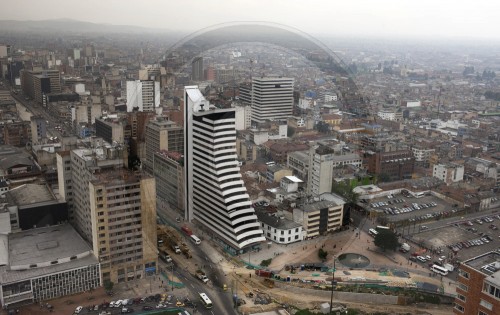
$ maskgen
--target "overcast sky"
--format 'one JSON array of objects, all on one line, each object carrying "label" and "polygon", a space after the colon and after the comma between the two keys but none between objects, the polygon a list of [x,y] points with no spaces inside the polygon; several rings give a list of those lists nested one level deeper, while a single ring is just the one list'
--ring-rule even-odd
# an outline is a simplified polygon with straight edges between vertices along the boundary
[{"label": "overcast sky", "polygon": [[153,28],[173,29],[192,32],[219,23],[235,21],[265,21],[279,23],[294,27],[312,35],[324,35],[329,34],[366,36],[459,37],[500,40],[500,0],[495,0],[1,0],[0,20],[40,20],[66,18],[98,23],[105,23],[123,25],[135,25]]}]

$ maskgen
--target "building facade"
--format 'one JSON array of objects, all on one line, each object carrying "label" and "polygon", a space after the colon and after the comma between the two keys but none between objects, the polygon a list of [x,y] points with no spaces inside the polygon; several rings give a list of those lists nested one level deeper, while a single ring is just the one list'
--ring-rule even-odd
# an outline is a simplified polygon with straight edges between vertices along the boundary
[{"label": "building facade", "polygon": [[144,164],[146,171],[152,173],[154,154],[162,150],[176,152],[184,152],[184,146],[183,129],[174,122],[167,120],[151,120],[146,126],[146,159]]},{"label": "building facade", "polygon": [[461,263],[458,271],[456,295],[453,313],[459,315],[491,315],[500,313],[500,254],[497,252],[490,252],[465,261]]},{"label": "building facade", "polygon": [[294,220],[302,225],[305,232],[305,239],[319,236],[338,229],[341,228],[343,216],[343,204],[338,204],[332,201],[328,201],[324,200],[304,205],[302,209],[294,209],[293,214]]},{"label": "building facade", "polygon": [[61,93],[61,85],[60,74],[59,70],[43,70],[39,71],[25,70],[21,70],[21,88],[23,93],[40,104],[47,105],[47,100],[46,96],[51,93]]},{"label": "building facade", "polygon": [[160,104],[160,82],[152,80],[137,80],[135,81],[127,81],[126,85],[127,105],[127,112],[131,112],[135,110],[147,112],[151,112],[156,110]]},{"label": "building facade", "polygon": [[294,78],[278,77],[252,77],[252,123],[262,123],[268,120],[282,120],[286,121],[293,113],[294,98],[293,100]]},{"label": "building facade", "polygon": [[259,245],[265,239],[242,178],[238,164],[236,149],[235,109],[212,109],[196,86],[187,86],[184,91],[185,117],[185,152],[184,157],[186,209],[186,218],[190,220],[195,219],[215,234],[217,240],[233,253],[239,253]]},{"label": "building facade", "polygon": [[434,165],[433,170],[433,176],[443,181],[448,185],[458,182],[463,181],[464,173],[464,167],[465,166],[453,163],[449,163],[447,164],[440,164]]},{"label": "building facade", "polygon": [[89,185],[89,199],[92,227],[92,242],[94,254],[99,258],[103,282],[107,280],[117,283],[135,280],[156,274],[158,261],[156,242],[156,201],[155,178],[139,173],[135,173],[124,169],[120,170],[108,169],[95,174]]},{"label": "building facade", "polygon": [[153,165],[153,173],[156,180],[156,190],[157,202],[162,203],[166,203],[172,208],[180,211],[184,209],[184,170],[183,165],[184,161],[181,153],[173,151],[159,151],[154,154]]}]

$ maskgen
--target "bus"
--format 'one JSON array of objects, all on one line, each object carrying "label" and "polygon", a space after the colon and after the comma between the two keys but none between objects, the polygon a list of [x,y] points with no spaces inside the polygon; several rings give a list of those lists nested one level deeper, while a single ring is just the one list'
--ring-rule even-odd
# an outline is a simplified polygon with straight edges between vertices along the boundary
[{"label": "bus", "polygon": [[368,234],[374,237],[379,233],[374,229],[370,228],[368,232],[370,233]]},{"label": "bus", "polygon": [[449,271],[445,268],[435,264],[431,266],[430,270],[439,274],[445,276],[447,275]]},{"label": "bus", "polygon": [[211,301],[205,293],[199,293],[200,299],[205,308],[209,309],[213,306]]},{"label": "bus", "polygon": [[190,238],[193,243],[197,245],[198,245],[202,242],[201,241],[196,235],[192,234],[191,236],[190,234]]}]

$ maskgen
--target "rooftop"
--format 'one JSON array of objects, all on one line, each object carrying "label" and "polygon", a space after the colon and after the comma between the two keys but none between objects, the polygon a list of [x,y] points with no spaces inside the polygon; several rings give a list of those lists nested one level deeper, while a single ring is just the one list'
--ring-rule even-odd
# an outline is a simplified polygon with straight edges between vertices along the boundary
[{"label": "rooftop", "polygon": [[256,214],[258,218],[258,220],[274,228],[284,230],[292,229],[297,228],[303,226],[291,220],[290,220],[283,217],[280,217],[277,213],[273,214],[267,212],[261,211],[256,210]]},{"label": "rooftop", "polygon": [[12,202],[18,206],[30,205],[31,204],[57,200],[46,185],[30,184],[25,184],[12,189],[5,194],[11,197]]},{"label": "rooftop", "polygon": [[493,275],[498,275],[496,282],[500,282],[500,253],[496,252],[489,252],[470,259],[464,262],[464,264],[480,272],[490,276]]},{"label": "rooftop", "polygon": [[323,201],[318,201],[313,203],[307,204],[304,205],[303,210],[306,212],[311,212],[318,211],[325,208],[340,206],[336,202],[327,200],[321,200]]},{"label": "rooftop", "polygon": [[[11,234],[8,237],[8,246],[9,266],[0,267],[0,283],[7,283],[14,282],[60,271],[82,267],[97,263],[97,259],[91,254],[91,248],[69,224],[63,224],[63,225],[39,228]],[[30,268],[28,267],[38,263],[38,267]],[[78,255],[78,259],[70,259],[70,257],[76,257]],[[65,257],[68,262],[61,262]],[[60,260],[55,264],[51,263]]]}]

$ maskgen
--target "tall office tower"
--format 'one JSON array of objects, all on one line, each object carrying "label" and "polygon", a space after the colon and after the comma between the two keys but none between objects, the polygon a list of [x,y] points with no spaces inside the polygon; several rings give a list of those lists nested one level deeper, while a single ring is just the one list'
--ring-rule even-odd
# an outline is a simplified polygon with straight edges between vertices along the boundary
[{"label": "tall office tower", "polygon": [[251,105],[252,101],[252,85],[247,83],[245,83],[239,85],[239,101],[244,104],[249,105]]},{"label": "tall office tower", "polygon": [[293,113],[293,101],[294,79],[292,78],[276,77],[252,77],[252,123],[262,123],[268,120],[287,120]]},{"label": "tall office tower", "polygon": [[234,109],[216,109],[210,105],[201,93],[197,86],[186,86],[184,92],[185,116],[184,134],[185,144],[184,165],[186,218],[190,220],[195,219],[208,228],[218,240],[225,244],[226,248],[234,253],[240,253],[264,241],[264,237],[244,184],[237,161],[236,146],[235,114]]},{"label": "tall office tower", "polygon": [[38,104],[46,104],[47,101],[46,96],[51,93],[61,93],[61,85],[60,74],[58,70],[47,70],[37,71],[25,70],[21,70],[20,74],[21,78],[21,88],[24,94],[35,100]]},{"label": "tall office tower", "polygon": [[161,119],[163,120],[151,120],[146,126],[146,136],[145,140],[146,148],[146,159],[144,165],[146,171],[152,175],[154,154],[162,150],[178,152],[184,152],[184,144],[183,129],[174,122]]},{"label": "tall office tower", "polygon": [[[92,149],[78,149],[71,151],[69,158],[67,154],[58,154],[58,172],[63,168],[59,177],[59,186],[65,186],[67,179],[71,181],[73,196],[72,204],[73,214],[73,225],[86,241],[92,244],[94,255],[99,259],[101,266],[102,279],[117,282],[122,282],[141,278],[156,271],[157,262],[156,245],[156,229],[155,182],[154,178],[143,174],[129,171],[124,168],[124,162],[123,149],[119,146],[112,146],[103,142],[94,144]],[[70,173],[65,169],[70,166]]]},{"label": "tall office tower", "polygon": [[127,88],[127,112],[131,112],[135,109],[146,112],[147,111],[151,112],[158,108],[160,104],[160,82],[151,80],[138,80],[134,81],[127,81],[126,90]]},{"label": "tall office tower", "polygon": [[202,81],[205,79],[204,78],[203,57],[195,57],[192,63],[192,80],[195,81]]}]

